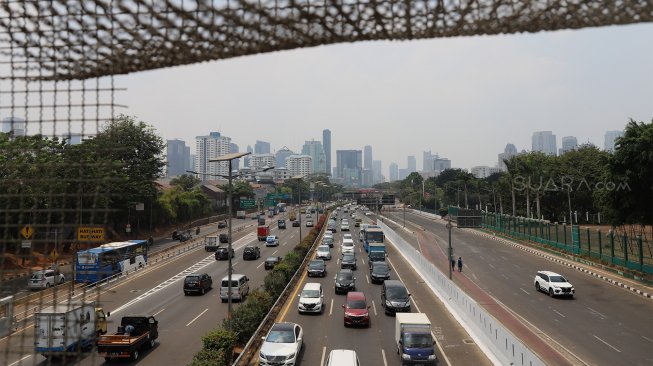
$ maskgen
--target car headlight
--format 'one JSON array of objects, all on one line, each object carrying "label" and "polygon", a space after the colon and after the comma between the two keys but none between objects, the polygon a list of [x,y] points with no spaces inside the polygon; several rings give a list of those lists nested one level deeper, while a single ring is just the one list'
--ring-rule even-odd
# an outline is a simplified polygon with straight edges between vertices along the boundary
[{"label": "car headlight", "polygon": [[387,300],[386,301],[386,306],[392,306],[392,305],[391,301]]},{"label": "car headlight", "polygon": [[402,352],[402,359],[405,360],[409,360],[411,359],[410,355],[406,354],[403,354]]},{"label": "car headlight", "polygon": [[435,354],[428,356],[428,360],[435,360],[437,358]]},{"label": "car headlight", "polygon": [[287,356],[286,355],[286,360],[289,360],[295,357],[295,353],[293,353],[291,354]]},{"label": "car headlight", "polygon": [[259,355],[260,358],[265,359],[266,359],[266,355],[262,352],[260,352]]}]

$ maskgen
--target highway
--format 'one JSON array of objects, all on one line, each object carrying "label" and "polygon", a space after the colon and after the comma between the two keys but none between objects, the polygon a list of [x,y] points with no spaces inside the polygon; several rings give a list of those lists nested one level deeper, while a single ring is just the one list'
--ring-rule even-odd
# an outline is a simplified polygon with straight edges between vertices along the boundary
[{"label": "highway", "polygon": [[[515,318],[539,335],[542,339],[573,359],[575,364],[598,365],[653,365],[653,302],[649,299],[568,266],[566,261],[558,262],[519,248],[475,233],[470,229],[453,229],[452,240],[456,258],[461,255],[464,263],[463,272],[454,274],[454,281],[472,297],[482,298],[474,288],[476,286],[514,314]],[[407,228],[415,232],[416,242],[415,247],[446,273],[448,262],[446,256],[448,236],[444,221],[428,219],[423,216],[406,212]],[[535,290],[533,280],[537,270],[550,270],[564,275],[575,287],[576,295],[573,299],[563,298],[552,298]],[[403,225],[403,212],[387,214],[396,222]]]},{"label": "highway", "polygon": [[[335,242],[332,252],[332,260],[327,261],[327,277],[307,277],[305,272],[300,282],[277,318],[277,322],[285,321],[300,324],[304,331],[304,347],[299,364],[305,366],[323,365],[325,356],[333,349],[351,349],[356,351],[362,365],[398,365],[399,361],[394,340],[395,318],[385,314],[381,304],[381,284],[370,284],[368,264],[362,244],[358,239],[359,231],[350,218],[350,232],[355,241],[358,268],[354,271],[356,279],[356,291],[361,291],[365,293],[370,308],[371,324],[370,328],[345,328],[343,322],[345,295],[334,293],[334,276],[340,268],[338,248],[344,234],[339,230],[334,234]],[[411,294],[411,312],[423,312],[427,314],[432,323],[438,346],[437,353],[441,365],[490,365],[491,363],[439,301],[424,285],[408,263],[389,246],[388,261],[392,267],[391,278],[402,280]],[[306,282],[320,282],[324,290],[324,298],[325,308],[322,314],[298,314],[298,293]],[[363,222],[371,222],[370,218],[364,218]],[[339,214],[339,219],[345,216],[344,212]],[[355,213],[360,217],[363,213],[359,211]]]},{"label": "highway", "polygon": [[[97,295],[97,300],[104,309],[111,312],[109,319],[109,334],[115,332],[122,316],[132,314],[153,314],[159,322],[159,337],[155,348],[142,354],[137,365],[182,365],[190,363],[193,357],[202,347],[201,336],[220,325],[227,314],[227,303],[222,303],[219,297],[219,283],[222,277],[227,276],[227,261],[216,261],[212,252],[207,252],[200,246],[195,249],[179,255],[168,261],[149,265],[145,269],[114,286],[106,286],[97,291],[89,291],[77,299],[93,300]],[[234,273],[246,274],[250,279],[250,289],[261,286],[267,272],[263,267],[263,262],[267,256],[283,256],[300,242],[299,229],[289,224],[287,230],[276,229],[277,214],[274,219],[268,219],[273,233],[280,237],[280,246],[266,248],[263,242],[259,242],[256,236],[256,225],[234,235],[235,257],[233,261]],[[28,365],[47,365],[45,358],[33,353],[33,325],[0,340],[0,350],[9,350],[0,354],[0,364],[9,366]],[[186,275],[198,272],[206,272],[213,278],[213,289],[202,296],[184,296],[182,289],[183,279]],[[261,246],[261,259],[250,261],[242,261],[242,248],[252,244]],[[83,365],[98,365],[106,362],[94,352],[90,352],[82,359],[69,363]],[[250,225],[256,221],[234,220],[234,228],[238,225]],[[308,228],[302,228],[302,234],[308,233]],[[234,302],[234,307],[238,307],[238,302]]]}]

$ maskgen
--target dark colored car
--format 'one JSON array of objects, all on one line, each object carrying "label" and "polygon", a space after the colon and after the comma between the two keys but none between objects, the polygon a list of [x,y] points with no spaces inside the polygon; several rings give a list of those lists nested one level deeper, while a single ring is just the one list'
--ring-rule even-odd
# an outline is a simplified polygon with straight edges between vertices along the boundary
[{"label": "dark colored car", "polygon": [[317,276],[321,277],[325,277],[326,275],[326,265],[324,260],[320,259],[318,260],[314,260],[310,261],[307,268],[309,278],[310,277]]},{"label": "dark colored car", "polygon": [[300,227],[300,225],[301,225],[299,221],[295,220],[294,222],[293,220],[292,226],[295,227]]},{"label": "dark colored car", "polygon": [[337,274],[335,278],[335,294],[342,293],[346,293],[350,291],[354,291],[356,287],[355,286],[355,278],[351,269],[341,269]]},{"label": "dark colored car", "polygon": [[370,281],[373,283],[383,283],[383,281],[390,279],[390,269],[389,265],[385,262],[371,262],[372,264],[370,268]]},{"label": "dark colored car", "polygon": [[269,257],[265,260],[264,265],[264,267],[266,270],[274,268],[276,264],[278,264],[282,259],[282,258],[278,256],[276,257]]},{"label": "dark colored car", "polygon": [[212,279],[209,275],[205,273],[199,274],[194,274],[186,276],[184,280],[183,289],[185,295],[189,295],[192,293],[199,293],[203,295],[206,291],[212,288]]},{"label": "dark colored car", "polygon": [[218,224],[218,228],[226,228],[227,226],[227,225],[226,221],[220,221]]},{"label": "dark colored car", "polygon": [[[225,260],[229,259],[228,252],[229,254],[229,248],[225,247],[218,247],[218,248],[215,253],[215,259],[218,260]],[[234,251],[232,247],[230,253],[231,254],[231,258],[235,257],[234,256]]]},{"label": "dark colored car", "polygon": [[398,280],[385,280],[383,284],[381,298],[382,305],[384,308],[386,314],[393,314],[397,312],[410,312],[410,295],[402,282]]},{"label": "dark colored car", "polygon": [[188,240],[192,239],[192,235],[189,229],[188,231],[179,232],[177,235],[177,240],[181,241],[179,242],[184,242]]},{"label": "dark colored car", "polygon": [[280,219],[279,221],[278,219],[278,229],[286,229],[286,221],[284,219]]},{"label": "dark colored car", "polygon": [[370,307],[367,303],[366,298],[363,292],[350,291],[347,295],[346,302],[342,307],[344,308],[344,327],[353,326],[361,326],[370,327],[371,323],[369,312]]},{"label": "dark colored car", "polygon": [[224,233],[220,233],[222,234],[219,234],[219,239],[220,243],[228,243],[229,239],[228,234]]},{"label": "dark colored car", "polygon": [[248,246],[244,248],[243,255],[243,260],[254,260],[260,258],[260,248],[257,246]]},{"label": "dark colored car", "polygon": [[341,258],[341,268],[343,269],[347,269],[356,270],[357,268],[357,262],[355,254],[351,254],[347,253],[348,254],[343,254]]}]

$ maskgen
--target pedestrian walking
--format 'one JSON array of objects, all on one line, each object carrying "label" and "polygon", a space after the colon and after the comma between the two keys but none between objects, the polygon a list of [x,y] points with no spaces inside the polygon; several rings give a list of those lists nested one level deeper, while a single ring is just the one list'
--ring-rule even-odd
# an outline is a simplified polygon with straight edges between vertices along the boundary
[{"label": "pedestrian walking", "polygon": [[457,262],[458,266],[458,271],[461,272],[462,272],[462,268],[463,264],[462,259],[463,258],[459,257]]},{"label": "pedestrian walking", "polygon": [[452,254],[450,258],[451,260],[451,266],[452,270],[454,270],[455,272],[456,262],[455,258]]}]

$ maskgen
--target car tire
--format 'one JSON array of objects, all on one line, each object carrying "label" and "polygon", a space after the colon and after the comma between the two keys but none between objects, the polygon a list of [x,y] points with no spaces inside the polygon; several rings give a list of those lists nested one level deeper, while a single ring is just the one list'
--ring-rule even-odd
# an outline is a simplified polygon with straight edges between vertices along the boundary
[{"label": "car tire", "polygon": [[151,349],[155,347],[155,341],[154,339],[150,339],[149,344],[149,348]]},{"label": "car tire", "polygon": [[61,278],[59,282],[60,284],[64,284],[65,280],[64,278]]},{"label": "car tire", "polygon": [[186,291],[184,291],[184,295],[187,296],[190,294]]},{"label": "car tire", "polygon": [[202,296],[203,295],[205,294],[205,290],[203,287],[200,292]]},{"label": "car tire", "polygon": [[46,285],[46,289],[50,288],[51,286],[49,282],[47,282]]},{"label": "car tire", "polygon": [[550,297],[554,297],[554,293],[552,288],[549,288],[549,289],[548,293]]},{"label": "car tire", "polygon": [[539,283],[538,281],[537,283],[536,281],[535,286],[536,291],[540,292],[541,290]]}]

